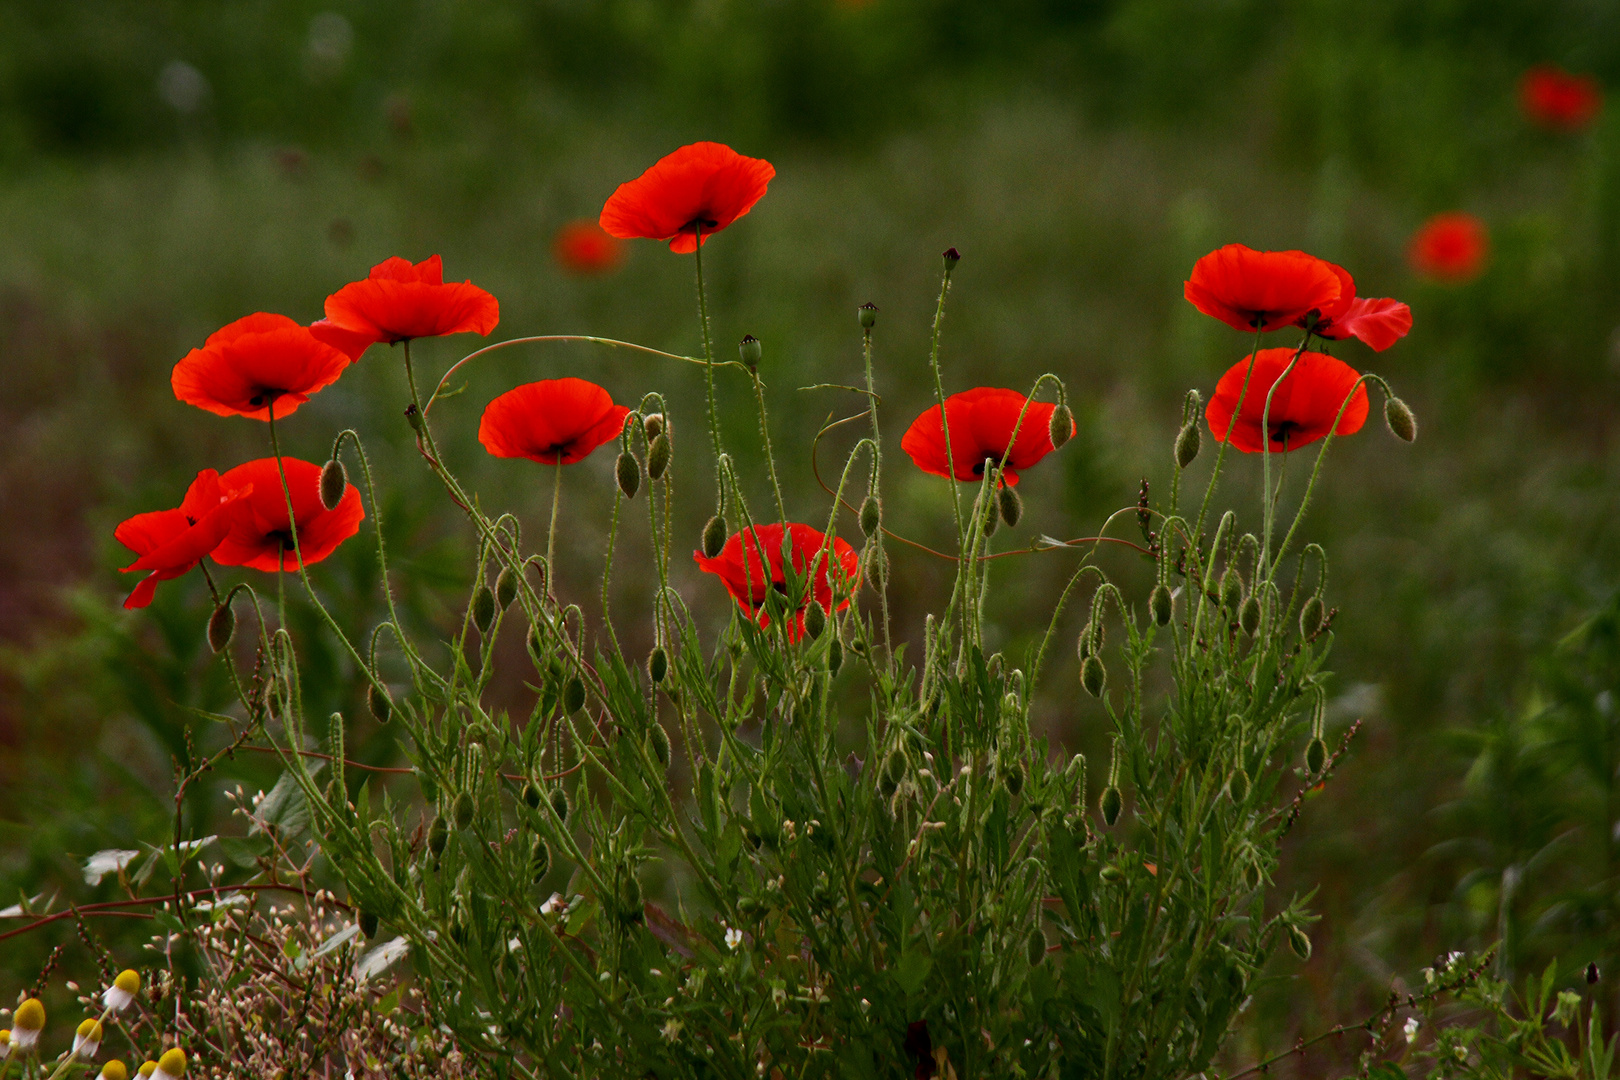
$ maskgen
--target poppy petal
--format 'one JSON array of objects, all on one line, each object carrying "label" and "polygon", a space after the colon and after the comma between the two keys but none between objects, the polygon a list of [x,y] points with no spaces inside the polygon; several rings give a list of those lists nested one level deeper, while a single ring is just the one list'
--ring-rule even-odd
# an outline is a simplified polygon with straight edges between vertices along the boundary
[{"label": "poppy petal", "polygon": [[575,464],[622,433],[629,409],[613,402],[607,390],[586,380],[567,377],[524,384],[497,397],[487,405],[480,422],[479,439],[489,453],[502,458],[524,458],[544,464]]},{"label": "poppy petal", "polygon": [[620,185],[605,203],[598,223],[608,235],[622,239],[641,238],[670,241],[671,250],[681,254],[696,251],[699,230],[704,240],[748,213],[763,195],[776,172],[769,162],[738,154],[727,145],[701,141],[681,148],[654,164],[638,178]]}]

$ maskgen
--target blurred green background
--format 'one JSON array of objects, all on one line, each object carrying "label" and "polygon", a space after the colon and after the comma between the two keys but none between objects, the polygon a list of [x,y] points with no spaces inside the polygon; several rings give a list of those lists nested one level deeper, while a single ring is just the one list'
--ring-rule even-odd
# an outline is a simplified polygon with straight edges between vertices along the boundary
[{"label": "blurred green background", "polygon": [[[616,274],[578,277],[553,260],[552,236],[678,144],[716,138],[778,167],[767,199],[705,250],[719,343],[760,336],[792,511],[826,513],[809,471],[809,441],[825,415],[854,410],[852,396],[797,388],[858,378],[857,303],[879,304],[878,357],[890,447],[929,398],[923,366],[941,249],[962,250],[945,333],[949,387],[1028,384],[1043,370],[1067,380],[1080,437],[1025,480],[1029,534],[1086,535],[1147,479],[1165,485],[1181,393],[1210,389],[1248,342],[1183,302],[1180,285],[1197,256],[1225,242],[1304,248],[1348,266],[1364,294],[1408,300],[1416,328],[1384,355],[1349,342],[1338,355],[1390,378],[1420,416],[1421,439],[1407,448],[1374,424],[1338,449],[1306,531],[1330,550],[1337,633],[1334,725],[1365,717],[1364,735],[1293,834],[1279,896],[1320,883],[1314,959],[1282,963],[1247,1015],[1235,1062],[1365,1012],[1438,953],[1503,940],[1503,970],[1620,968],[1616,697],[1620,682],[1620,460],[1611,423],[1620,379],[1620,107],[1578,131],[1544,130],[1520,111],[1519,80],[1532,65],[1553,64],[1620,84],[1620,7],[1602,0],[1006,0],[562,0],[18,2],[0,6],[0,648],[0,907],[42,891],[62,904],[116,895],[81,878],[84,855],[162,836],[173,810],[173,763],[220,734],[186,710],[225,700],[200,635],[210,605],[199,577],[164,586],[148,613],[125,614],[112,527],[128,514],[175,504],[192,474],[265,454],[264,428],[180,406],[167,386],[172,363],[221,324],[258,309],[316,319],[324,296],[387,256],[443,254],[448,278],[475,280],[501,299],[500,336],[597,333],[690,354],[699,350],[689,261],[639,241]],[[338,428],[358,426],[387,484],[384,518],[422,626],[458,619],[471,572],[460,522],[410,453],[398,357],[379,348],[285,425],[290,452],[321,460]],[[524,462],[489,462],[473,439],[482,402],[519,381],[573,372],[603,383],[623,402],[658,389],[673,402],[684,524],[693,541],[712,504],[696,371],[582,346],[514,347],[469,369],[468,393],[435,409],[440,439],[486,500],[522,511],[532,541],[543,527],[549,479]],[[1493,239],[1486,272],[1466,285],[1426,283],[1407,267],[1407,238],[1432,213],[1475,213]],[[1019,655],[1074,559],[1046,554],[998,564],[1000,645]],[[598,560],[611,463],[601,454],[568,475],[563,565],[583,601]],[[893,451],[889,518],[908,536],[944,541],[946,502]],[[1101,750],[1102,714],[1074,700],[1072,660],[1054,670],[1036,712],[1066,745]],[[317,575],[357,629],[376,620],[368,549],[353,542]],[[199,834],[231,829],[219,792],[273,782],[271,765],[246,754],[213,777],[186,812]],[[85,947],[67,922],[0,944],[0,999],[33,979],[52,946]],[[895,572],[908,637],[942,584],[939,566],[900,551]],[[313,694],[359,716],[353,682],[312,645]],[[721,380],[732,446],[757,446],[745,386]],[[389,731],[357,721],[350,745],[376,763],[396,757]],[[423,343],[417,355],[436,372],[477,344],[470,338]],[[1222,494],[1250,512],[1259,467],[1240,460]],[[1352,1060],[1363,1044],[1341,1040],[1293,1067],[1310,1074]],[[676,565],[713,626],[727,610],[679,555]],[[619,609],[631,621],[645,590],[623,572]],[[94,931],[130,955],[140,932],[98,924]],[[1105,565],[1140,584],[1141,567],[1108,555]]]}]

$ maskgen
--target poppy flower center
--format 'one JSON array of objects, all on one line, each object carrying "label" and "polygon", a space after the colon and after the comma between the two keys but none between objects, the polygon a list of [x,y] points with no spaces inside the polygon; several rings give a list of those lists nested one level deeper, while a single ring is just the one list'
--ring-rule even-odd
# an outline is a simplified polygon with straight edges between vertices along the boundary
[{"label": "poppy flower center", "polygon": [[1279,443],[1286,446],[1291,435],[1303,430],[1303,426],[1290,420],[1286,420],[1273,424],[1271,428],[1271,439],[1273,443]]},{"label": "poppy flower center", "polygon": [[695,233],[700,230],[715,230],[720,226],[717,219],[700,216],[692,219],[683,227],[681,231]]},{"label": "poppy flower center", "polygon": [[267,543],[273,543],[278,545],[282,551],[292,551],[295,547],[294,541],[291,531],[287,529],[273,530],[266,533],[264,538]]},{"label": "poppy flower center", "polygon": [[256,408],[261,407],[288,392],[282,388],[262,387],[259,392],[249,399],[249,404]]},{"label": "poppy flower center", "polygon": [[981,460],[972,467],[973,475],[982,477],[987,468],[999,464],[1005,455],[1005,450],[1000,451],[986,452]]}]

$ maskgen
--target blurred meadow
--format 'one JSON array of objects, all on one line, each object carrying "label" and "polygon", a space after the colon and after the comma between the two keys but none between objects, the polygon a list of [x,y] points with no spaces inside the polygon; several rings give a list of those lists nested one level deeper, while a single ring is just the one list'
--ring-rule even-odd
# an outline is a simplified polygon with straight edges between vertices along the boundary
[{"label": "blurred meadow", "polygon": [[[861,370],[856,305],[873,301],[894,528],[925,541],[945,537],[945,492],[892,449],[930,399],[925,358],[942,249],[962,251],[945,325],[947,389],[1065,379],[1080,436],[1023,485],[1031,535],[1086,536],[1148,482],[1168,483],[1181,397],[1246,355],[1248,340],[1186,305],[1180,287],[1196,257],[1224,243],[1307,250],[1350,268],[1363,294],[1409,301],[1415,329],[1387,354],[1347,342],[1337,354],[1389,378],[1420,417],[1417,444],[1396,444],[1377,422],[1337,446],[1305,531],[1328,548],[1337,637],[1332,727],[1366,721],[1332,784],[1308,801],[1275,894],[1321,885],[1309,965],[1281,964],[1250,1010],[1234,1063],[1364,1014],[1439,953],[1498,942],[1503,972],[1620,970],[1620,444],[1620,106],[1565,128],[1536,123],[1520,101],[1525,72],[1549,64],[1620,86],[1620,7],[1602,0],[1087,0],[690,0],[324,0],[318,3],[22,2],[0,6],[0,633],[0,907],[42,894],[58,906],[117,895],[113,879],[87,884],[82,860],[172,829],[174,762],[220,734],[197,714],[225,697],[202,637],[211,602],[197,575],[165,587],[146,614],[125,613],[116,522],[173,501],[196,470],[265,454],[260,425],[209,417],[174,400],[168,370],[217,326],[258,309],[317,319],[325,295],[390,255],[443,255],[448,280],[472,279],[501,300],[495,335],[594,334],[698,354],[690,263],[650,241],[629,244],[610,273],[571,273],[553,254],[559,228],[595,216],[613,188],[682,143],[713,138],[777,166],[768,197],[704,251],[719,348],[758,335],[791,509],[813,521],[828,506],[810,471],[816,429],[861,407],[845,390]],[[381,347],[284,427],[289,452],[323,461],[336,429],[357,426],[388,491],[381,508],[395,558],[414,563],[413,617],[431,625],[458,618],[472,570],[467,530],[411,452],[400,365]],[[482,403],[519,381],[579,373],[630,402],[652,389],[670,396],[693,546],[709,500],[698,369],[584,345],[514,346],[466,368],[467,389],[434,412],[441,443],[485,499],[521,508],[531,537],[544,528],[550,481],[528,463],[488,459],[474,439]],[[1489,232],[1489,259],[1473,281],[1439,282],[1413,270],[1407,244],[1426,219],[1448,210],[1474,214]],[[605,453],[568,475],[561,577],[588,592],[612,480]],[[149,926],[65,921],[0,943],[0,990],[33,978],[54,947],[106,942],[132,959]],[[1054,741],[1106,760],[1101,709],[1075,694],[1072,654],[1036,703]],[[1061,552],[1003,558],[996,568],[1003,616],[1047,608],[1075,559]],[[317,578],[357,628],[376,621],[371,552],[352,543]],[[186,807],[195,835],[232,832],[221,791],[269,787],[275,762],[243,755]],[[900,552],[894,566],[899,594],[924,597],[947,579],[928,556]],[[720,380],[733,446],[758,446],[746,384]],[[312,657],[311,691],[335,709],[359,710],[359,691]],[[356,758],[399,765],[392,732],[365,721],[350,739]],[[483,342],[464,337],[423,343],[417,356],[435,374]],[[728,607],[678,558],[684,593],[718,626]],[[1259,464],[1240,461],[1221,497],[1252,499]],[[1296,1067],[1310,1075],[1354,1058],[1331,1041]],[[999,620],[1009,656],[1041,628]],[[853,439],[829,434],[823,463]]]}]

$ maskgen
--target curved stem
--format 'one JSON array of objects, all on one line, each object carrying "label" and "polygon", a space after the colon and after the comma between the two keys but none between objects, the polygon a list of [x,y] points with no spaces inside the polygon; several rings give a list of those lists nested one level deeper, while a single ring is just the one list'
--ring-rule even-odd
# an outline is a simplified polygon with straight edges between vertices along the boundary
[{"label": "curved stem", "polygon": [[[473,360],[492,352],[515,345],[551,342],[582,342],[632,350],[669,359],[700,365],[708,363],[703,359],[671,353],[635,343],[615,339],[586,335],[531,335],[494,343],[476,350],[459,360],[446,371],[423,407],[424,414],[441,397],[451,377],[463,366]],[[718,366],[739,366],[734,362],[724,362]]]}]

